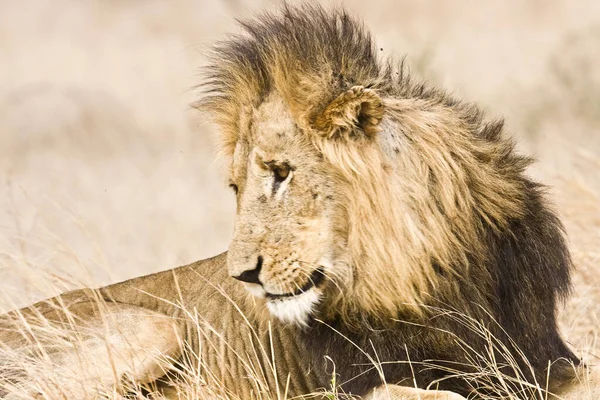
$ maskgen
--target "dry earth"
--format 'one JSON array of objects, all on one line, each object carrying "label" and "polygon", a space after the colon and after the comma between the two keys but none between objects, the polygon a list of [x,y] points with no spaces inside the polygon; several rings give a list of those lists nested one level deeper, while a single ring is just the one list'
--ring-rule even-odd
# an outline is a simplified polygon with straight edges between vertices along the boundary
[{"label": "dry earth", "polygon": [[[236,28],[233,17],[243,17],[277,2],[224,0],[112,0],[94,1],[42,0],[0,0],[0,310],[7,310],[82,284],[95,286],[161,270],[225,251],[231,233],[234,204],[211,147],[215,128],[204,123],[188,106],[197,96],[191,88],[199,82],[198,70],[207,45]],[[566,225],[578,269],[572,297],[562,315],[562,327],[570,343],[582,351],[597,352],[596,339],[600,329],[600,70],[600,2],[592,0],[517,0],[501,2],[380,0],[370,2],[347,0],[345,6],[362,17],[378,39],[383,54],[405,55],[414,72],[484,106],[492,116],[505,117],[510,131],[524,151],[533,153],[539,161],[530,172],[551,186],[550,194]]]}]

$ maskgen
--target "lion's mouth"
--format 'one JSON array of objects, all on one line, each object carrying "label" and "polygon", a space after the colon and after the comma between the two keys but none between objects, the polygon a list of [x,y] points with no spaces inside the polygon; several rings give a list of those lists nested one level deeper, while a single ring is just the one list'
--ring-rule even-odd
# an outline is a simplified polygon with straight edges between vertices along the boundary
[{"label": "lion's mouth", "polygon": [[300,287],[295,291],[291,293],[278,294],[274,294],[266,293],[266,298],[270,300],[275,300],[288,298],[292,297],[297,296],[308,291],[314,287],[319,287],[325,278],[323,268],[319,268],[313,271],[307,282],[301,287]]}]

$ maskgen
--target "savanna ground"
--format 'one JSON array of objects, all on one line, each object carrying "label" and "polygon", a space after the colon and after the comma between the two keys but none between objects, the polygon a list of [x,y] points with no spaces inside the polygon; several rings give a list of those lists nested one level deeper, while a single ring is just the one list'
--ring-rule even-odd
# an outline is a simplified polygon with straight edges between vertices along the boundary
[{"label": "savanna ground", "polygon": [[[234,18],[247,16],[264,7],[273,8],[275,1],[198,0],[98,1],[37,0],[27,1],[0,0],[0,311],[6,311],[79,286],[97,286],[169,268],[220,253],[228,247],[235,204],[213,151],[214,127],[205,123],[188,106],[198,95],[191,88],[199,82],[198,70],[208,45],[236,28]],[[600,2],[592,0],[517,0],[505,2],[380,0],[370,2],[347,0],[344,6],[363,18],[377,39],[384,55],[406,56],[413,72],[485,107],[493,117],[505,117],[509,131],[519,142],[519,148],[538,158],[530,173],[551,186],[549,193],[566,226],[577,267],[572,295],[561,314],[562,331],[570,344],[593,364],[600,353],[597,337],[600,332],[600,67]]]}]

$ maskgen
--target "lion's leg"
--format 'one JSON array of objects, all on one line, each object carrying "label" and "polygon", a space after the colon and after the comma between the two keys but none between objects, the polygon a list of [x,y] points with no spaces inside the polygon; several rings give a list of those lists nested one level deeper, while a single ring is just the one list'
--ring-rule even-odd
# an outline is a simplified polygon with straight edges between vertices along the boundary
[{"label": "lion's leg", "polygon": [[367,400],[466,400],[462,395],[447,391],[427,390],[409,387],[394,385],[387,385],[378,387],[372,391],[365,397],[362,399]]},{"label": "lion's leg", "polygon": [[55,308],[38,313],[31,309],[19,315],[15,313],[10,324],[3,323],[0,329],[0,345],[4,342],[4,349],[0,355],[0,361],[4,368],[0,373],[0,377],[12,382],[8,390],[18,393],[50,393],[67,398],[95,398],[94,393],[120,391],[122,385],[131,382],[138,384],[149,383],[165,375],[172,361],[180,356],[183,328],[172,318],[141,307],[109,302],[86,301],[71,305],[66,309]]}]

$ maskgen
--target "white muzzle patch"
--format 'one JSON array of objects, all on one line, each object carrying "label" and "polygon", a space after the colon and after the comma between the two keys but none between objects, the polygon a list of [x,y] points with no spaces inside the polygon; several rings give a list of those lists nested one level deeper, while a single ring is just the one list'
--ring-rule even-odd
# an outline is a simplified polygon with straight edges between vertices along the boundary
[{"label": "white muzzle patch", "polygon": [[266,296],[266,292],[262,286],[257,284],[243,282],[243,285],[248,292],[253,296],[259,298],[263,298]]},{"label": "white muzzle patch", "polygon": [[297,295],[284,298],[272,299],[267,301],[267,308],[271,314],[282,322],[294,324],[302,326],[306,326],[309,318],[314,309],[314,306],[320,301],[320,294],[314,288],[303,293]]}]

